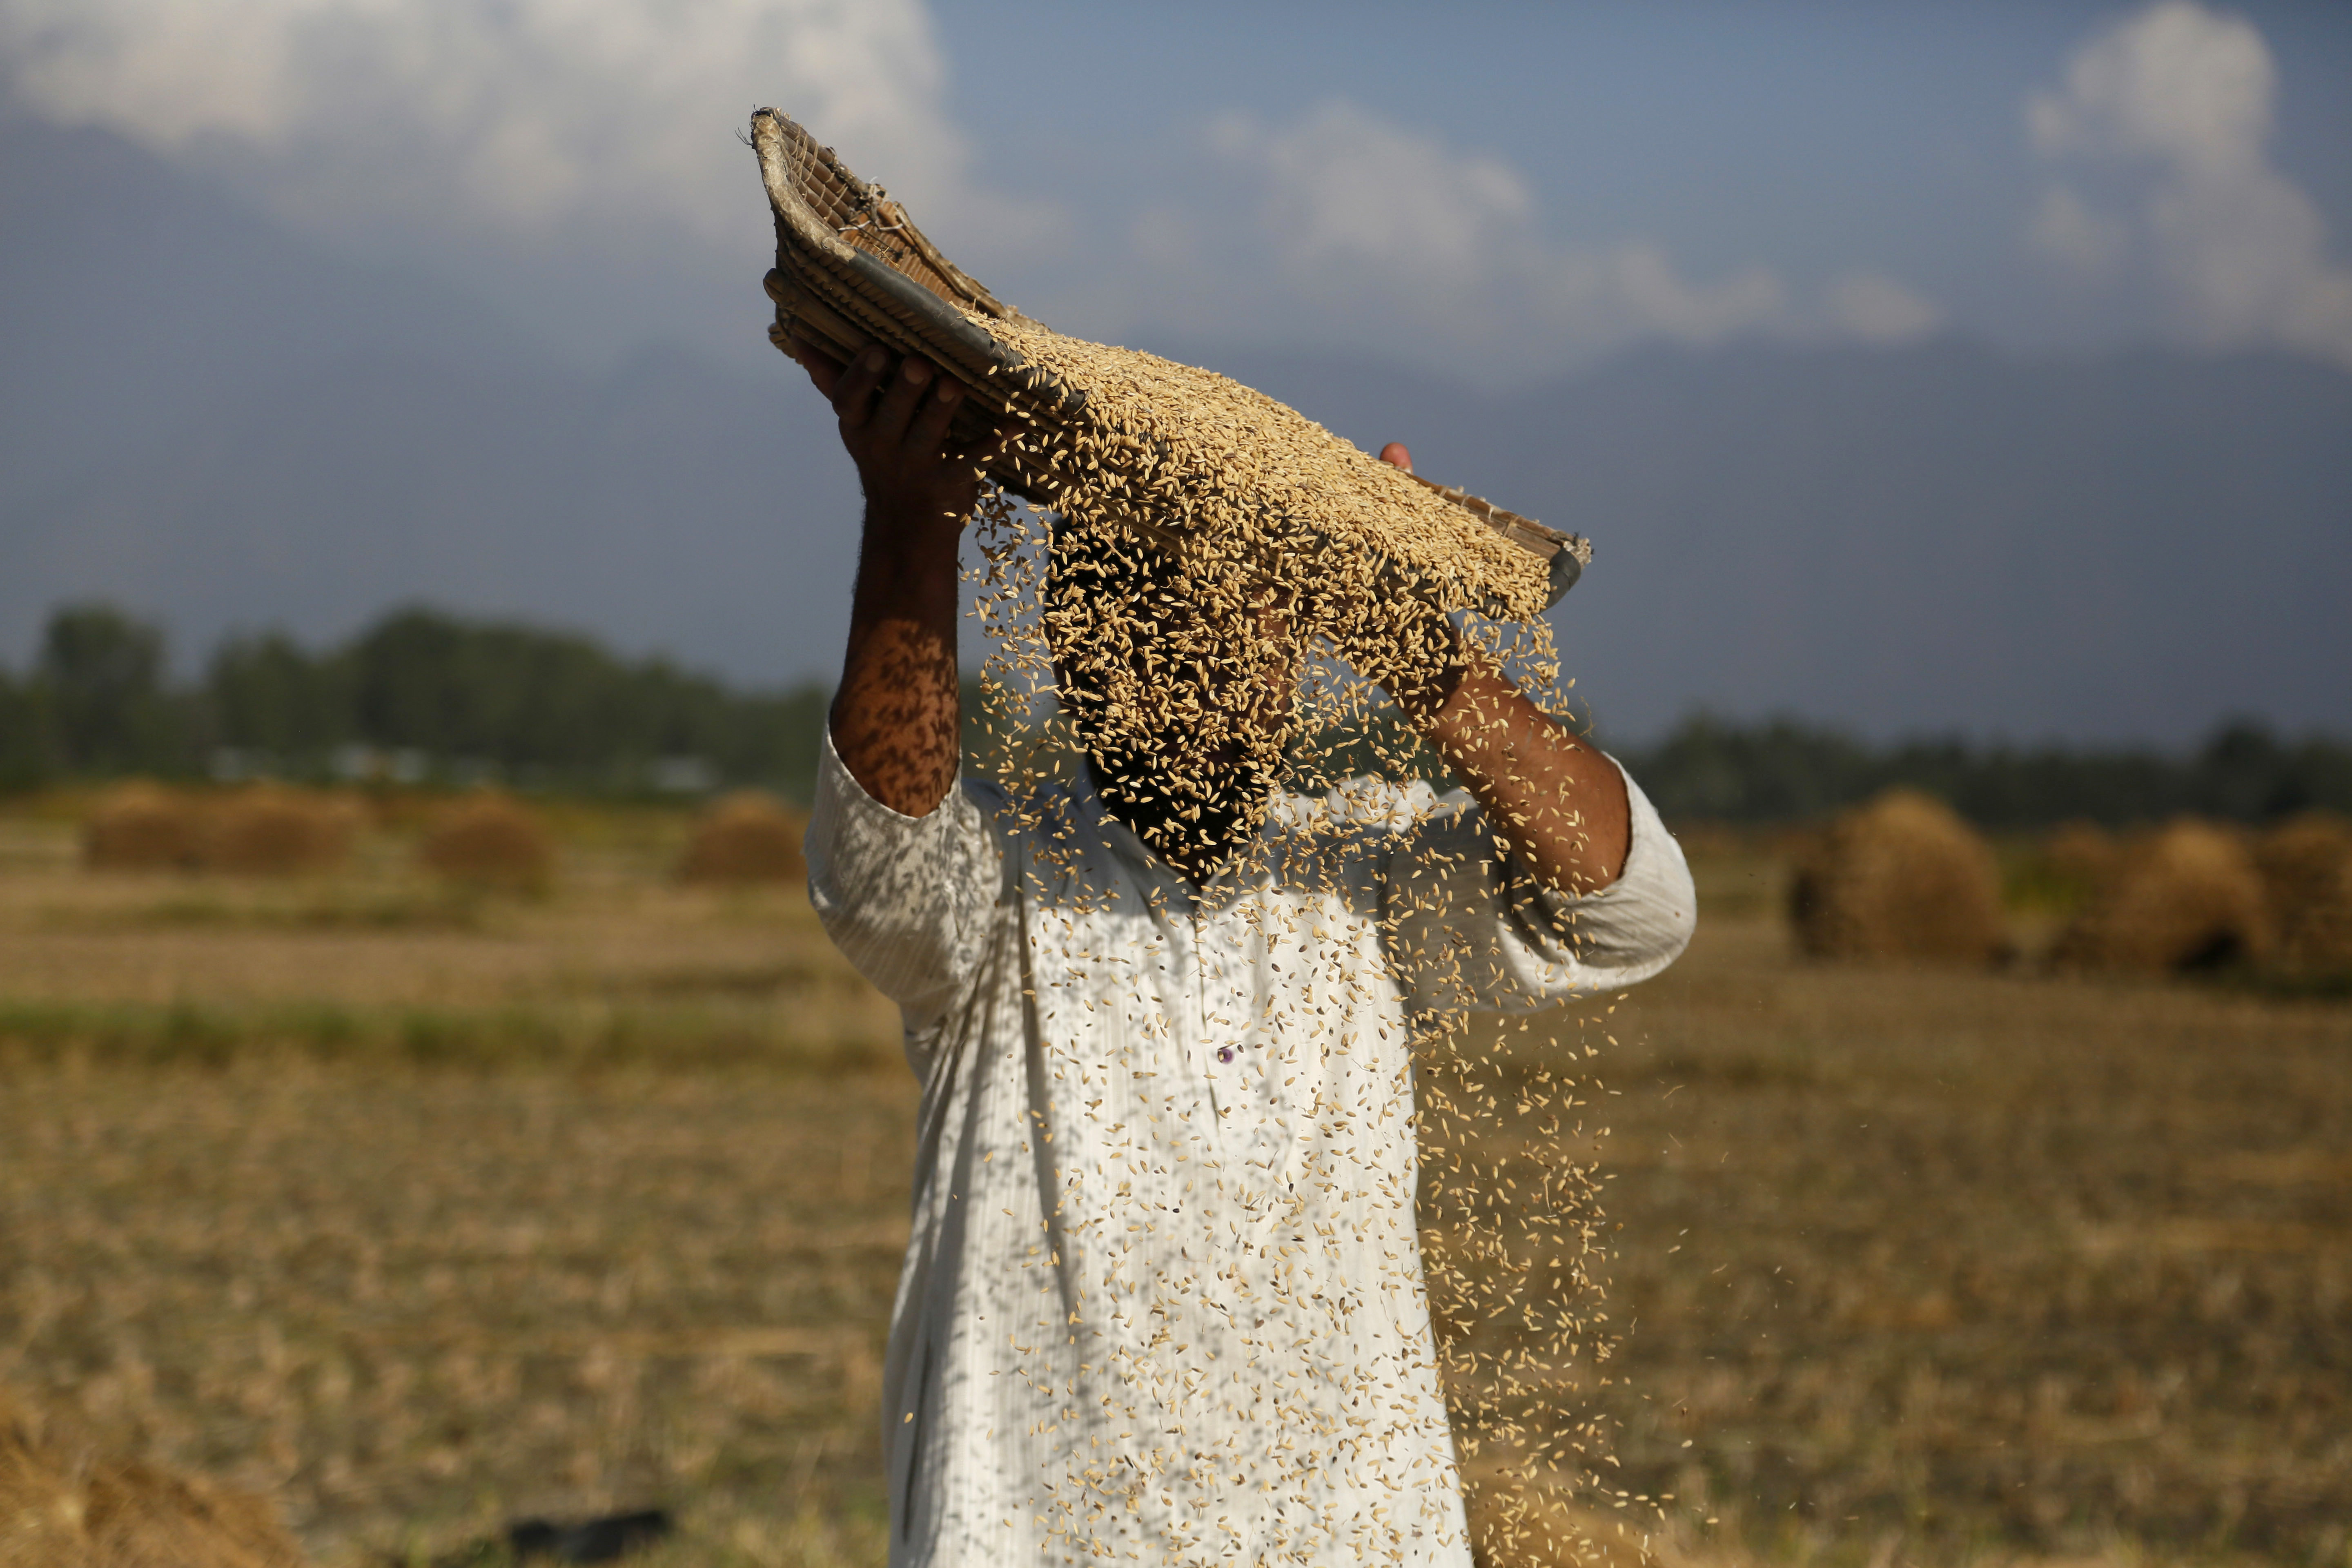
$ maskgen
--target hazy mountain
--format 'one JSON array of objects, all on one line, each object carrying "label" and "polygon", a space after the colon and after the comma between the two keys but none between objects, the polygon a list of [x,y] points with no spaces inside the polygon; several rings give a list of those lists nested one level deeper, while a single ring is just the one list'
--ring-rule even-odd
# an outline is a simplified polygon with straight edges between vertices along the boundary
[{"label": "hazy mountain", "polygon": [[[185,655],[232,626],[283,625],[312,637],[340,635],[388,604],[409,599],[567,621],[637,648],[667,647],[740,673],[803,674],[833,645],[856,530],[855,479],[793,366],[758,377],[652,351],[593,374],[436,280],[341,259],[110,135],[0,118],[0,658],[20,661],[49,605],[63,595],[108,595],[165,622]],[[745,331],[761,330],[762,305],[754,279],[745,283]]]},{"label": "hazy mountain", "polygon": [[542,350],[461,292],[411,275],[353,262],[287,233],[225,195],[105,132],[58,129],[0,106],[0,497],[17,499],[71,479],[118,455],[152,449],[158,440],[340,353],[390,350],[459,362],[494,363]]},{"label": "hazy mountain", "polygon": [[1353,367],[1274,363],[1237,369],[1364,445],[1408,438],[1422,470],[1596,540],[1595,567],[1556,616],[1564,644],[1605,720],[1644,730],[1696,701],[1743,715],[1780,709],[1833,717],[1882,733],[1945,727],[2025,734],[2184,738],[2231,710],[2343,730],[2352,720],[2352,374],[2283,356],[2200,357],[2148,352],[2088,361],[2017,360],[1968,345],[1940,342],[1904,351],[1659,353],[1622,360],[1580,381],[1491,398]]},{"label": "hazy mountain", "polygon": [[[1176,347],[1287,400],[1362,443],[1409,439],[1424,471],[1597,540],[1597,563],[1559,615],[1566,647],[1603,721],[1618,733],[1650,733],[1696,701],[1738,715],[1780,709],[1884,732],[1925,729],[2180,740],[2230,711],[2352,730],[2352,375],[2294,361],[2147,353],[2086,362],[2022,361],[1947,342],[1893,352],[1770,350],[1637,354],[1562,384],[1500,395],[1382,367]],[[434,281],[343,261],[107,136],[9,124],[0,157],[0,647],[17,661],[58,597],[102,594],[163,620],[187,652],[232,626],[281,625],[322,639],[406,599],[561,622],[755,679],[823,673],[838,652],[854,547],[856,486],[820,406],[787,363],[758,374],[656,351],[592,372]]]}]

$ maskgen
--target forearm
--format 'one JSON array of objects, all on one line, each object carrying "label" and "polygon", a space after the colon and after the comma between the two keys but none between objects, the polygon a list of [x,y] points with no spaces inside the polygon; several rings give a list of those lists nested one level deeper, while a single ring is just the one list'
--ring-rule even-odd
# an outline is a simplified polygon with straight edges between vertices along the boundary
[{"label": "forearm", "polygon": [[1452,653],[1438,668],[1387,682],[1409,720],[1485,808],[1497,829],[1545,884],[1570,895],[1585,895],[1609,886],[1622,875],[1630,848],[1631,810],[1623,778],[1612,762],[1546,714],[1485,656],[1451,637]]},{"label": "forearm", "polygon": [[843,675],[828,720],[834,745],[845,768],[871,798],[908,816],[928,816],[952,788],[959,761],[960,721],[956,656],[959,535],[976,501],[986,449],[966,453],[942,446],[962,387],[920,358],[907,358],[892,372],[890,355],[876,344],[846,366],[812,350],[801,361],[836,411],[845,447],[856,464],[866,505]]},{"label": "forearm", "polygon": [[903,517],[869,504],[861,545],[843,675],[829,717],[834,744],[845,766],[872,798],[907,816],[923,816],[937,807],[954,784],[959,761],[960,713],[956,656],[959,587],[957,549],[961,520],[943,516]]}]

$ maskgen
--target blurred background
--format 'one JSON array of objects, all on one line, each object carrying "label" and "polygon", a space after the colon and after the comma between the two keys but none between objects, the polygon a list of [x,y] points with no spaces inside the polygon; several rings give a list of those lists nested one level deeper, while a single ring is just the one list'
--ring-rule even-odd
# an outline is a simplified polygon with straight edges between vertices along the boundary
[{"label": "blurred background", "polygon": [[[157,682],[197,684],[228,644],[279,633],[309,658],[352,648],[403,607],[580,634],[629,665],[655,658],[750,695],[827,679],[841,638],[858,502],[821,405],[762,337],[769,227],[741,123],[771,101],[812,124],[998,292],[1061,329],[1206,363],[1287,400],[1362,445],[1408,439],[1423,471],[1596,540],[1599,563],[1557,621],[1592,719],[1621,747],[1654,743],[1696,712],[1738,726],[1780,715],[1875,745],[1922,735],[2184,752],[2238,719],[2291,739],[2352,724],[2352,14],[2325,5],[1587,5],[1103,7],[751,0],[692,5],[258,2],[231,12],[162,0],[7,0],[0,16],[0,660],[19,686],[62,656],[45,630],[61,605],[103,604],[163,635]],[[518,768],[570,766],[572,752],[413,731],[331,692],[309,717],[253,715],[250,691],[184,720],[180,761],[363,742]],[[678,734],[628,742],[790,786],[677,719]],[[6,725],[17,774],[95,759],[32,755],[26,718]]]},{"label": "blurred background", "polygon": [[[60,1519],[57,1563],[499,1562],[520,1518],[669,1509],[669,1565],[879,1563],[888,1529],[873,1410],[907,1214],[916,1099],[891,1010],[831,950],[805,900],[801,819],[845,620],[860,502],[826,409],[764,337],[772,230],[742,128],[763,103],[803,120],[998,294],[1060,329],[1213,366],[1371,447],[1402,438],[1424,473],[1595,540],[1596,563],[1554,618],[1586,715],[1660,802],[1698,875],[1698,939],[1638,994],[1430,1042],[1423,1068],[1573,1086],[1589,1126],[1425,1125],[1428,1159],[1523,1174],[1599,1162],[1612,1359],[1528,1374],[1530,1430],[1612,1435],[1568,1522],[1631,1568],[1643,1538],[1671,1567],[2352,1563],[2352,6],[2297,3],[1220,4],[1156,8],[999,0],[0,0],[0,1556]],[[189,1507],[182,1471],[267,1498],[268,1521]],[[1548,1270],[1559,1227],[1499,1250]],[[1466,1218],[1423,1193],[1433,1247]]]}]

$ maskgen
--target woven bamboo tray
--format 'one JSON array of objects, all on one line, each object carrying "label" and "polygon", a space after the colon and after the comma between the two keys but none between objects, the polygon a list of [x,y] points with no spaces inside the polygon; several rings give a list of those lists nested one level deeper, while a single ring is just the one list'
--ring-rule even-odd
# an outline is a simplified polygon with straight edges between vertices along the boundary
[{"label": "woven bamboo tray", "polygon": [[[1048,430],[1087,419],[1087,397],[993,336],[970,318],[1016,320],[1020,315],[947,258],[880,186],[861,181],[801,125],[772,108],[752,116],[751,132],[774,219],[777,264],[763,281],[776,310],[770,341],[796,360],[810,347],[845,363],[876,342],[897,354],[921,353],[970,390],[951,426],[951,439],[975,445],[992,425],[1007,417]],[[1592,555],[1590,542],[1414,474],[1415,481],[1455,504],[1527,553],[1527,569],[1547,607],[1572,587]],[[1061,481],[1055,474],[1010,450],[990,463],[990,478],[1041,507],[1055,507]],[[1412,562],[1401,562],[1401,582],[1426,581]],[[1132,523],[1147,538],[1160,531],[1146,519]],[[1525,605],[1530,595],[1514,592],[1509,598]]]}]

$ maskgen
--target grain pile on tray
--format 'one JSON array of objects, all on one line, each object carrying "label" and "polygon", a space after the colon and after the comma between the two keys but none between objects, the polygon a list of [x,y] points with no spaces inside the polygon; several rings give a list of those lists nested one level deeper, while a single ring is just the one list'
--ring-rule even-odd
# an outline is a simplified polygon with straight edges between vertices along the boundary
[{"label": "grain pile on tray", "polygon": [[1549,584],[1534,555],[1437,490],[1355,447],[1286,406],[1221,374],[1144,353],[1066,336],[1024,318],[987,321],[990,334],[1086,397],[1081,416],[1017,440],[1009,459],[1014,472],[1066,517],[1132,531],[1162,549],[1181,549],[1193,532],[1251,540],[1278,570],[1285,558],[1311,573],[1409,576],[1421,595],[1451,609],[1483,608],[1515,620],[1539,613],[1548,602]]}]

